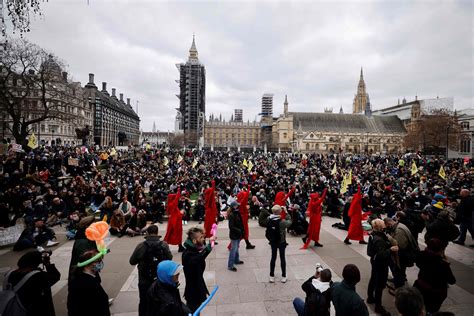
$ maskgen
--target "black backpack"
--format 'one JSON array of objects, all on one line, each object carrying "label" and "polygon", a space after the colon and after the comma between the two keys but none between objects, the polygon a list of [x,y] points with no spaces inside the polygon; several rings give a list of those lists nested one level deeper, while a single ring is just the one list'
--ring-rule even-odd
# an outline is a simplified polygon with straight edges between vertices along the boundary
[{"label": "black backpack", "polygon": [[311,294],[307,296],[305,304],[305,315],[329,315],[329,310],[330,304],[329,306],[328,301],[326,295],[325,296],[326,292],[323,293],[319,291],[321,290],[315,289],[315,291],[311,293]]},{"label": "black backpack", "polygon": [[150,281],[154,281],[157,277],[157,266],[161,261],[165,260],[165,248],[162,241],[154,242],[145,241],[144,244],[146,248],[145,254],[139,264],[139,268],[140,276],[144,279]]},{"label": "black backpack", "polygon": [[275,243],[279,243],[281,238],[280,231],[280,219],[275,220],[271,219],[268,219],[267,226],[265,234],[265,236],[267,239],[271,244]]},{"label": "black backpack", "polygon": [[0,293],[0,315],[11,316],[24,316],[28,314],[26,309],[21,302],[17,293],[28,280],[35,274],[41,272],[38,270],[34,270],[26,274],[13,288],[9,281],[9,277],[12,271],[8,272],[5,277],[3,283],[4,281],[3,289]]}]

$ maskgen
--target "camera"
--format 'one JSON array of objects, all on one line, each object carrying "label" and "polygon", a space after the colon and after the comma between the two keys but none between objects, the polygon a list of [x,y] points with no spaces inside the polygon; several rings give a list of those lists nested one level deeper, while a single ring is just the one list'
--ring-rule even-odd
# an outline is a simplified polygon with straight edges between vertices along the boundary
[{"label": "camera", "polygon": [[322,267],[321,263],[316,263],[316,271],[320,273],[323,269],[323,265]]}]

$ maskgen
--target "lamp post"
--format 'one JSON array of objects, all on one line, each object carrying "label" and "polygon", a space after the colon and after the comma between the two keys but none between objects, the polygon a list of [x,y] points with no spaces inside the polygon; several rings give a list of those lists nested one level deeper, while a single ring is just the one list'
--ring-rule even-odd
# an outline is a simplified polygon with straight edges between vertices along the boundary
[{"label": "lamp post", "polygon": [[446,160],[450,159],[449,158],[449,131],[451,126],[448,122],[446,132]]}]

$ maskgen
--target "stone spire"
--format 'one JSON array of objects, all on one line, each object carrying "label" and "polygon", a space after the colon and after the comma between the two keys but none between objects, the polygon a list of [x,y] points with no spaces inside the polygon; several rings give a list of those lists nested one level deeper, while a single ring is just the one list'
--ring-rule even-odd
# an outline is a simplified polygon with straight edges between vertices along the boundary
[{"label": "stone spire", "polygon": [[153,127],[152,132],[155,133],[156,133],[156,124],[157,123],[153,122]]},{"label": "stone spire", "polygon": [[288,106],[287,95],[285,95],[284,108],[284,117],[287,117],[288,115]]},{"label": "stone spire", "polygon": [[193,60],[197,61],[198,59],[198,52],[195,43],[195,36],[193,33],[193,39],[191,47],[189,51],[189,60]]},{"label": "stone spire", "polygon": [[361,66],[360,77],[360,79],[358,84],[357,93],[354,98],[353,107],[353,113],[360,113],[364,112],[367,102],[368,98],[368,94],[366,92],[366,88],[363,76],[363,70]]},{"label": "stone spire", "polygon": [[342,114],[344,113],[342,105],[341,105],[339,113]]}]

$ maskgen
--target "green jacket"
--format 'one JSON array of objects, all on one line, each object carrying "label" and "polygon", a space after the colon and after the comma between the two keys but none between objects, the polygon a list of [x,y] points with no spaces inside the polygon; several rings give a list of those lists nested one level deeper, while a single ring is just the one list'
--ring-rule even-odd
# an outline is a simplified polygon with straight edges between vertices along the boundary
[{"label": "green jacket", "polygon": [[367,316],[369,315],[367,307],[362,299],[355,290],[355,286],[351,286],[344,281],[334,283],[332,290],[332,301],[336,312],[336,316]]}]

